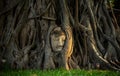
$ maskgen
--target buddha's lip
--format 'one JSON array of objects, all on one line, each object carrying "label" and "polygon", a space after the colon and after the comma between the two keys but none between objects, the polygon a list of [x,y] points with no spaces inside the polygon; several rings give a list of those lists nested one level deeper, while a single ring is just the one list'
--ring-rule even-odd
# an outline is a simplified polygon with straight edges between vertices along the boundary
[{"label": "buddha's lip", "polygon": [[62,46],[60,47],[56,47],[56,49],[60,51],[61,49],[62,51]]},{"label": "buddha's lip", "polygon": [[55,48],[62,48],[64,46],[58,46]]}]

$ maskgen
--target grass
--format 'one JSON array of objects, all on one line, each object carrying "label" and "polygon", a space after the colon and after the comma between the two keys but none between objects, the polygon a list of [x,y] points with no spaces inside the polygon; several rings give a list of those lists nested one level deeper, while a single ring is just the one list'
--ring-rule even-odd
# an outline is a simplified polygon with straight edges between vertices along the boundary
[{"label": "grass", "polygon": [[88,70],[90,71],[84,70],[74,70],[66,71],[68,70],[63,70],[59,69],[61,70],[51,70],[45,71],[47,70],[41,71],[43,70],[14,70],[0,71],[0,76],[120,76],[120,72],[111,71],[107,71],[103,70],[105,71],[101,70]]}]

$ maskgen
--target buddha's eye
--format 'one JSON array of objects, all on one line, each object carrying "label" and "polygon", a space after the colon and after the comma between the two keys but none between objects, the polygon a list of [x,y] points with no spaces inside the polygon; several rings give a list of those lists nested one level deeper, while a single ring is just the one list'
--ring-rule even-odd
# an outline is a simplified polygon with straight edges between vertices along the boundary
[{"label": "buddha's eye", "polygon": [[62,41],[65,41],[65,38],[62,38]]},{"label": "buddha's eye", "polygon": [[59,39],[60,38],[57,37],[53,38],[54,41],[58,41]]},{"label": "buddha's eye", "polygon": [[62,41],[65,41],[65,36],[62,36]]}]

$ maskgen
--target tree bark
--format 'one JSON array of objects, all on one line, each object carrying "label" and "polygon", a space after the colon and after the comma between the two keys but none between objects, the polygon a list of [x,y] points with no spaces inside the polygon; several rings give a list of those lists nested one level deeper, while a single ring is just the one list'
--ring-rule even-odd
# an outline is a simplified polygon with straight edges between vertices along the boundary
[{"label": "tree bark", "polygon": [[[1,0],[0,3],[0,69],[4,69],[6,65],[13,69],[49,69],[64,68],[68,70],[71,69],[106,69],[119,70],[120,68],[120,41],[119,24],[115,23],[115,16],[111,17],[106,6],[105,1],[106,0],[11,0]],[[63,48],[61,52],[54,53],[52,47],[51,49],[51,45],[50,38],[52,30],[56,27],[62,27],[60,28],[64,31],[66,38],[65,43]],[[109,9],[114,13],[113,9]]]}]

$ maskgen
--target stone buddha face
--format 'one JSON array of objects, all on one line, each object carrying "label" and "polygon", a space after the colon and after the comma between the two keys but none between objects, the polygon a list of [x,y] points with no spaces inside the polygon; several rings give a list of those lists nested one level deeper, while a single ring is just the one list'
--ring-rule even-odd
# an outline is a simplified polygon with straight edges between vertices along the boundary
[{"label": "stone buddha face", "polygon": [[51,39],[50,37],[51,42],[51,46],[54,52],[55,51],[58,52],[56,51],[61,51],[63,49],[66,38],[64,31],[60,28],[62,27],[56,27],[51,33]]}]

